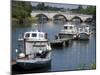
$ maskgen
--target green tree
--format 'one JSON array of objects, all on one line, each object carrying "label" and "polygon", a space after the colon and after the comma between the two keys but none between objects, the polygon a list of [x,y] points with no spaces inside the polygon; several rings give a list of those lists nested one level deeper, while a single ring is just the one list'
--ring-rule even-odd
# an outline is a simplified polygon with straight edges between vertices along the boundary
[{"label": "green tree", "polygon": [[45,10],[45,4],[44,3],[40,3],[36,6],[38,10]]},{"label": "green tree", "polygon": [[24,27],[31,26],[29,25],[33,22],[36,22],[35,19],[32,18],[30,14],[32,11],[32,7],[30,2],[20,1],[12,1],[12,27]]},{"label": "green tree", "polygon": [[79,5],[77,9],[78,11],[79,9],[79,11],[83,9],[82,5]]},{"label": "green tree", "polygon": [[30,2],[16,1],[12,1],[12,17],[15,18],[19,19],[28,17],[28,15],[29,17],[32,10],[32,7],[30,3]]},{"label": "green tree", "polygon": [[84,9],[82,5],[79,5],[77,9],[72,9],[70,10],[77,13],[88,14],[95,15],[96,13],[96,6],[88,6],[85,8]]}]

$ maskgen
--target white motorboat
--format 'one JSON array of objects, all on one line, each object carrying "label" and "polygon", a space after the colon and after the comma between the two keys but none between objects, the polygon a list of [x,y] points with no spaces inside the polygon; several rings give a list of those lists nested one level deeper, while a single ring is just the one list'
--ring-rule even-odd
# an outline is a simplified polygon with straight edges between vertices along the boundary
[{"label": "white motorboat", "polygon": [[58,34],[58,38],[74,38],[72,39],[76,38],[77,31],[77,27],[75,25],[71,24],[65,24],[64,27],[65,28],[61,30]]},{"label": "white motorboat", "polygon": [[90,29],[88,25],[83,25],[79,27],[78,34],[78,39],[84,40],[88,40],[90,36],[90,30],[88,29]]},{"label": "white motorboat", "polygon": [[51,47],[49,41],[48,43],[47,34],[46,33],[38,31],[39,30],[33,31],[26,32],[24,33],[24,37],[21,39],[17,39],[20,41],[18,42],[23,41],[23,48],[21,51],[20,49],[16,51],[17,53],[16,63],[21,67],[25,69],[30,69],[34,68],[43,67],[49,64],[50,64],[51,58]]}]

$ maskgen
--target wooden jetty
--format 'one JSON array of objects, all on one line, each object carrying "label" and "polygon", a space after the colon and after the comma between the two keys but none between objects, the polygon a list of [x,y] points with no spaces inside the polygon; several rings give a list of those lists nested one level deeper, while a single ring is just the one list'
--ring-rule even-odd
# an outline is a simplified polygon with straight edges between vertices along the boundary
[{"label": "wooden jetty", "polygon": [[60,38],[62,39],[57,39],[50,41],[51,47],[61,47],[65,46],[69,44],[69,40],[70,41],[74,38]]}]

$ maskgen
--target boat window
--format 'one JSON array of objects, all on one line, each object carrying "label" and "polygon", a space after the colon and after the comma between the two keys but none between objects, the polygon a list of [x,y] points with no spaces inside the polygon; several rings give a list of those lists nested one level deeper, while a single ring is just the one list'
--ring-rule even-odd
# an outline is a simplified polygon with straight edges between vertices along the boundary
[{"label": "boat window", "polygon": [[26,37],[30,37],[30,34],[28,33],[24,36]]},{"label": "boat window", "polygon": [[64,26],[64,29],[68,29],[68,27],[66,26]]},{"label": "boat window", "polygon": [[32,33],[32,37],[36,37],[38,35],[36,33]]},{"label": "boat window", "polygon": [[72,29],[72,26],[70,26],[70,29]]},{"label": "boat window", "polygon": [[85,29],[85,32],[87,32],[87,29]]},{"label": "boat window", "polygon": [[82,31],[82,29],[79,30]]},{"label": "boat window", "polygon": [[43,34],[39,34],[39,37],[43,37]]}]

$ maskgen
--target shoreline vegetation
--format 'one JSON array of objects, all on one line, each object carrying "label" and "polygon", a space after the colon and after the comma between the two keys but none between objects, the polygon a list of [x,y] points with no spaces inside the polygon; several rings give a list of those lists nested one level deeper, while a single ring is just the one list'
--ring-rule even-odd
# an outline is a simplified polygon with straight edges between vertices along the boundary
[{"label": "shoreline vegetation", "polygon": [[16,28],[20,27],[18,28],[23,27],[27,27],[31,26],[31,23],[35,23],[36,22],[36,18],[32,17],[31,17],[30,13],[32,12],[32,7],[30,3],[31,2],[19,1],[12,1],[12,28]]},{"label": "shoreline vegetation", "polygon": [[12,1],[12,17],[11,15],[12,19],[11,20],[12,24],[12,28],[17,28],[26,27],[30,27],[32,23],[37,23],[37,21],[38,21],[36,17],[31,17],[31,14],[29,14],[33,11],[38,11],[36,10],[41,11],[61,11],[62,12],[71,11],[75,13],[90,14],[94,15],[93,16],[93,19],[95,22],[96,18],[96,6],[87,6],[87,8],[83,8],[83,6],[82,5],[78,5],[78,8],[74,9],[71,9],[59,8],[46,5],[44,4],[46,3],[42,3],[42,2],[37,4],[36,6],[32,6],[31,3],[32,2],[26,1]]}]

